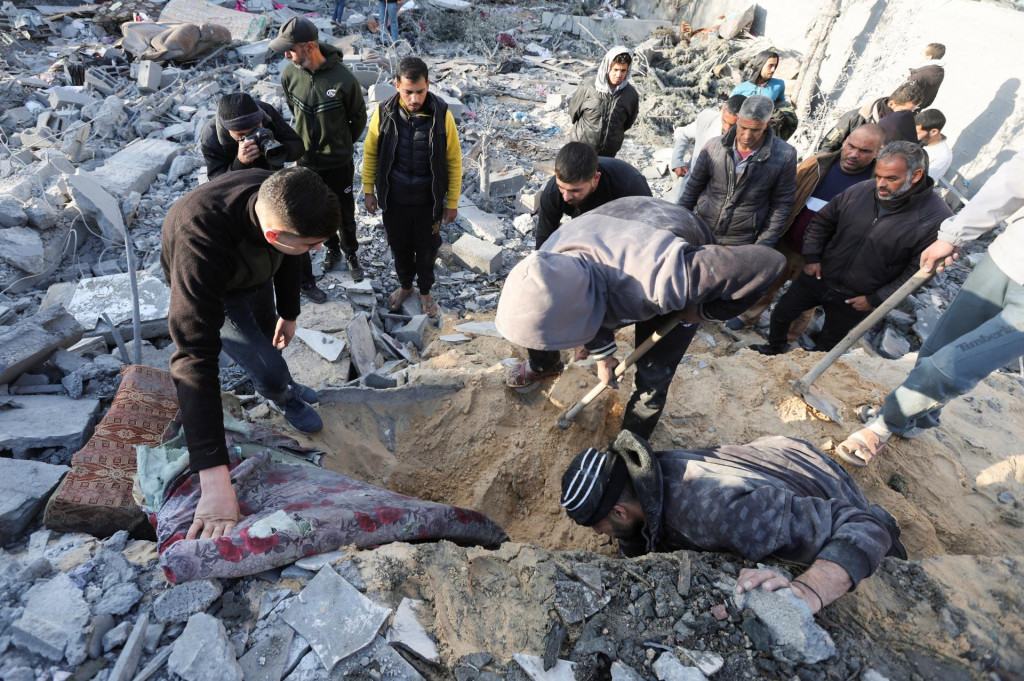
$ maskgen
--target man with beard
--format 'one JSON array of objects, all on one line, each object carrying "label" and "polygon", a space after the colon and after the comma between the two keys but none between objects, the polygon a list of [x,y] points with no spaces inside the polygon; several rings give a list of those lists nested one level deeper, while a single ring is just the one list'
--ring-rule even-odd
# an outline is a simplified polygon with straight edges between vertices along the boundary
[{"label": "man with beard", "polygon": [[840,466],[804,441],[780,436],[763,437],[746,445],[723,445],[705,450],[652,451],[647,442],[628,431],[621,432],[606,453],[590,448],[573,459],[562,478],[561,505],[575,522],[618,540],[621,553],[631,557],[654,551],[697,550],[731,552],[755,562],[770,556],[810,566],[792,581],[771,570],[742,568],[735,590],[740,593],[760,587],[769,591],[788,586],[815,613],[856,586],[860,581],[873,573],[884,556],[907,557],[896,520],[881,506],[870,505],[859,488]]},{"label": "man with beard", "polygon": [[562,216],[567,215],[573,218],[615,199],[631,196],[652,196],[648,183],[641,173],[628,163],[616,159],[599,157],[592,147],[581,142],[570,142],[561,149],[556,158],[554,175],[549,181],[542,192],[536,234],[536,246],[538,250],[559,226]]},{"label": "man with beard", "polygon": [[820,305],[825,311],[825,323],[815,345],[816,350],[829,351],[858,323],[916,272],[921,253],[934,242],[941,222],[953,214],[945,203],[933,190],[934,182],[927,174],[927,156],[919,144],[900,141],[887,144],[875,163],[874,179],[857,184],[835,197],[813,217],[807,229],[803,253],[806,263],[803,272],[776,305],[771,317],[768,344],[751,346],[764,355],[784,354],[789,348],[786,338],[791,322],[804,311]]},{"label": "man with beard", "polygon": [[684,127],[676,128],[674,134],[674,144],[670,166],[678,179],[669,194],[664,197],[669,202],[678,204],[689,178],[690,165],[683,160],[692,143],[691,163],[695,163],[701,151],[711,139],[725,135],[737,123],[739,111],[746,98],[744,95],[733,95],[719,107],[712,107],[700,112],[691,123]]},{"label": "man with beard", "polygon": [[[804,268],[803,243],[807,227],[813,217],[831,199],[855,184],[872,179],[875,159],[883,145],[884,131],[876,124],[865,124],[856,129],[845,142],[842,151],[818,154],[803,161],[797,168],[796,193],[793,207],[784,227],[784,235],[775,247],[787,258],[787,266],[762,298],[747,311],[727,322],[727,327],[735,331],[755,323],[770,305],[779,289],[788,281],[794,281]],[[813,316],[813,309],[807,311],[794,321],[789,331],[788,340],[792,343],[802,336]]]}]

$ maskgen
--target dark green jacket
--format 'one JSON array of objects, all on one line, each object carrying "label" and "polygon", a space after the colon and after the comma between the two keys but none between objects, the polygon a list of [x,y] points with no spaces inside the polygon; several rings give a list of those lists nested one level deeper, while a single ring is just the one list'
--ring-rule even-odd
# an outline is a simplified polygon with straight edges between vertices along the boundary
[{"label": "dark green jacket", "polygon": [[282,74],[281,80],[293,118],[293,127],[302,139],[307,150],[297,164],[317,170],[329,170],[353,165],[353,146],[364,130],[367,120],[366,108],[360,85],[348,68],[343,65],[342,54],[338,49],[320,42],[320,49],[327,61],[314,72],[289,63]]}]

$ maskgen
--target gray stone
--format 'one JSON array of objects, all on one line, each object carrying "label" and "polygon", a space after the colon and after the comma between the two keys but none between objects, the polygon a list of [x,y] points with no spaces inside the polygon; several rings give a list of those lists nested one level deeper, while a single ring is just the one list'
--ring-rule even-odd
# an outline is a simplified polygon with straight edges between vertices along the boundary
[{"label": "gray stone", "polygon": [[544,671],[544,662],[542,658],[532,655],[517,653],[513,655],[513,659],[532,681],[575,681],[575,664],[565,660],[558,659],[554,666],[548,670]]},{"label": "gray stone", "polygon": [[393,334],[396,339],[404,343],[410,343],[416,346],[421,351],[424,343],[424,336],[430,321],[429,316],[420,314],[413,316],[411,320],[401,327],[395,330]]},{"label": "gray stone", "polygon": [[688,667],[682,664],[674,654],[669,652],[664,652],[658,658],[652,665],[652,669],[660,681],[706,681],[706,677],[697,667]]},{"label": "gray stone", "polygon": [[534,216],[530,214],[525,213],[516,217],[513,221],[513,226],[516,230],[518,232],[524,236],[528,236],[535,231],[535,223]]},{"label": "gray stone", "polygon": [[382,102],[397,94],[397,90],[391,83],[376,83],[369,86],[368,93],[368,100],[371,102]]},{"label": "gray stone", "polygon": [[473,205],[464,205],[459,208],[459,218],[467,223],[472,234],[477,237],[493,244],[502,244],[505,239],[505,228],[500,218],[492,214],[483,211]]},{"label": "gray stone", "polygon": [[0,226],[5,227],[20,227],[25,225],[28,221],[28,217],[21,203],[13,197],[8,196],[0,197]]},{"label": "gray stone", "polygon": [[600,596],[587,586],[579,582],[564,580],[560,580],[555,583],[555,607],[566,624],[572,624],[582,621],[600,611],[611,599],[610,595]]},{"label": "gray stone", "polygon": [[619,661],[614,661],[611,667],[611,677],[612,681],[643,681],[643,677],[632,668]]},{"label": "gray stone", "polygon": [[326,565],[306,586],[296,599],[292,600],[281,617],[307,640],[328,671],[334,668],[339,662],[373,641],[379,629],[392,610],[377,605],[362,595],[331,568]]},{"label": "gray stone", "polygon": [[66,374],[79,370],[92,364],[92,362],[77,354],[68,351],[60,347],[54,352],[49,361]]},{"label": "gray stone", "polygon": [[377,389],[357,387],[328,388],[318,391],[319,404],[363,404],[371,406],[381,406],[398,408],[442,398],[463,388],[464,382],[444,384],[414,384],[392,389]]},{"label": "gray stone", "polygon": [[27,217],[29,225],[37,229],[46,230],[55,226],[58,220],[58,213],[45,199],[39,198],[33,198],[25,207],[25,213]]},{"label": "gray stone", "polygon": [[462,266],[488,275],[498,273],[502,267],[504,256],[504,250],[498,246],[465,233],[452,246],[453,255]]},{"label": "gray stone", "polygon": [[118,201],[105,187],[102,180],[96,175],[81,170],[58,183],[72,199],[75,205],[86,219],[96,224],[105,238],[115,242],[124,242],[126,233],[124,221]]},{"label": "gray stone", "polygon": [[38,273],[44,269],[44,250],[42,241],[37,231],[24,227],[11,227],[0,230],[0,260],[27,273]]},{"label": "gray stone", "polygon": [[224,626],[220,620],[202,612],[191,615],[184,630],[175,642],[168,661],[168,669],[186,681],[244,681],[243,672],[236,659],[234,650],[228,639]]},{"label": "gray stone", "polygon": [[[79,282],[67,306],[68,310],[86,331],[95,331],[104,312],[110,317],[112,322],[117,326],[131,322],[133,302],[129,273],[84,279]],[[160,322],[165,330],[170,298],[170,289],[162,281],[146,271],[139,271],[136,278],[140,301],[140,323]]]},{"label": "gray stone", "polygon": [[469,336],[460,333],[458,334],[444,334],[439,336],[438,339],[445,342],[455,344],[460,344],[471,340],[473,339]]},{"label": "gray stone", "polygon": [[467,334],[487,336],[501,339],[503,337],[497,329],[495,323],[489,321],[485,322],[466,322],[455,327],[457,331]]},{"label": "gray stone", "polygon": [[20,395],[12,398],[15,408],[0,410],[0,449],[7,449],[21,455],[34,448],[61,447],[73,450],[80,448],[91,434],[100,406],[98,398],[72,399],[68,397],[52,395]]},{"label": "gray stone", "polygon": [[398,380],[393,377],[385,375],[381,371],[377,371],[364,375],[363,380],[365,387],[377,389],[390,389],[398,387]]},{"label": "gray stone", "polygon": [[750,608],[771,633],[775,645],[780,647],[786,658],[800,664],[813,664],[827,659],[835,654],[835,645],[828,633],[816,623],[808,605],[787,588],[770,592],[758,589],[732,596],[736,607],[741,610]]},{"label": "gray stone", "polygon": [[103,643],[104,636],[113,628],[115,623],[113,617],[108,614],[93,617],[90,627],[90,633],[88,638],[87,649],[89,658],[96,658],[103,654],[105,650]]},{"label": "gray stone", "polygon": [[714,652],[693,650],[682,648],[677,649],[695,665],[699,668],[704,675],[710,677],[719,671],[724,665],[724,659],[719,655]]},{"label": "gray stone", "polygon": [[891,326],[886,326],[879,341],[878,348],[882,355],[890,359],[897,359],[910,352],[910,342]]},{"label": "gray stone", "polygon": [[294,634],[294,630],[287,626],[280,626],[275,628],[271,634],[254,645],[237,661],[242,670],[245,681],[280,681],[286,668]]},{"label": "gray stone", "polygon": [[526,186],[527,180],[525,172],[522,168],[515,168],[511,171],[489,174],[489,184],[491,197],[510,197],[515,196]]},{"label": "gray stone", "polygon": [[368,675],[372,678],[378,678],[384,681],[424,681],[423,676],[398,653],[380,636],[375,636],[369,647],[363,649],[340,662],[331,672],[328,678],[332,681],[346,681],[358,672],[367,673],[367,667],[371,670]]},{"label": "gray stone", "polygon": [[291,565],[284,568],[281,572],[281,579],[297,579],[306,580],[310,578],[314,575],[314,571],[312,571],[299,567],[295,565]]},{"label": "gray stone", "polygon": [[219,580],[198,580],[174,586],[163,593],[153,604],[153,614],[158,621],[167,623],[184,622],[190,619],[194,614],[203,612],[210,607],[214,601],[221,596],[223,590]]},{"label": "gray stone", "polygon": [[170,141],[151,139],[140,139],[133,142],[106,160],[103,166],[92,173],[94,179],[103,187],[118,199],[125,199],[133,190],[143,195],[159,174],[167,171],[171,162],[180,152],[181,146]]},{"label": "gray stone", "polygon": [[116,584],[105,590],[101,598],[93,607],[93,612],[98,615],[104,614],[121,615],[129,611],[141,598],[142,594],[133,582]]},{"label": "gray stone", "polygon": [[40,364],[58,348],[71,346],[81,339],[84,329],[74,318],[60,306],[42,308],[33,316],[19,322],[0,333],[0,384],[11,383],[24,372]]},{"label": "gray stone", "polygon": [[[4,544],[20,537],[22,531],[33,518],[69,468],[31,460],[0,458],[0,544]],[[0,411],[1,418],[13,410],[5,409]],[[34,424],[37,430],[46,422]],[[26,397],[18,397],[19,402]]]},{"label": "gray stone", "polygon": [[127,621],[123,621],[102,635],[102,648],[103,652],[108,652],[125,644],[128,639],[133,627],[131,622]]},{"label": "gray stone", "polygon": [[417,618],[416,613],[423,605],[423,601],[403,598],[395,613],[392,624],[387,636],[387,641],[392,644],[403,648],[419,658],[434,663],[438,663],[440,658],[436,644],[430,637]]},{"label": "gray stone", "polygon": [[62,573],[50,580],[29,589],[25,597],[25,608],[21,617],[11,625],[12,642],[17,646],[56,662],[60,662],[66,658],[69,664],[76,665],[85,660],[87,651],[85,637],[86,629],[90,621],[89,609],[79,589],[71,581],[67,575]]},{"label": "gray stone", "polygon": [[370,373],[377,368],[376,361],[377,352],[369,326],[367,315],[363,313],[359,313],[351,320],[346,328],[346,335],[348,339],[352,362],[360,376]]}]

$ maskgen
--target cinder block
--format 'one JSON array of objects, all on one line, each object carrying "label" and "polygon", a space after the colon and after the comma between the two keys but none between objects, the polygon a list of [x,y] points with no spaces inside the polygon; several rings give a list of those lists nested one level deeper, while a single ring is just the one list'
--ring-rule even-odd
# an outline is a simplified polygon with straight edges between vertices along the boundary
[{"label": "cinder block", "polygon": [[107,96],[113,95],[116,91],[118,86],[117,80],[99,68],[88,68],[85,74],[85,85],[89,88]]},{"label": "cinder block", "polygon": [[503,263],[504,250],[498,246],[466,234],[459,238],[453,246],[453,253],[455,257],[463,266],[488,275],[499,273]]},{"label": "cinder block", "polygon": [[397,94],[397,89],[392,85],[388,83],[375,83],[370,85],[368,91],[368,99],[372,102],[382,102]]},{"label": "cinder block", "polygon": [[524,170],[520,168],[516,168],[510,171],[498,173],[491,173],[489,176],[489,184],[491,196],[498,197],[506,197],[515,196],[526,185],[527,181]]},{"label": "cinder block", "polygon": [[266,39],[237,48],[237,53],[247,68],[252,68],[265,63],[270,43],[270,39]]},{"label": "cinder block", "polygon": [[529,193],[524,192],[519,194],[518,202],[518,206],[523,210],[531,214],[533,214],[539,211],[542,193],[543,192]]},{"label": "cinder block", "polygon": [[138,72],[137,82],[140,92],[154,92],[160,88],[163,67],[159,64],[152,61],[146,60],[140,62]]},{"label": "cinder block", "polygon": [[93,101],[93,99],[88,92],[76,90],[71,88],[59,87],[52,90],[48,99],[51,108],[58,109],[65,107],[81,107]]},{"label": "cinder block", "polygon": [[457,121],[461,119],[465,107],[461,101],[455,98],[442,93],[435,93],[445,101],[455,120]]},{"label": "cinder block", "polygon": [[377,83],[380,76],[380,69],[364,65],[360,66],[353,66],[352,72],[362,87],[367,88]]}]

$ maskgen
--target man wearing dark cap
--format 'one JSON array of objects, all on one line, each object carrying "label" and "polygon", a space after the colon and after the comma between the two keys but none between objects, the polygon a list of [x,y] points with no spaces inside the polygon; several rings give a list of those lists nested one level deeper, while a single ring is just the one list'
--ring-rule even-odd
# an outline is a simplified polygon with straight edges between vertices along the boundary
[{"label": "man wearing dark cap", "polygon": [[[304,152],[302,140],[274,107],[265,102],[255,100],[247,93],[232,93],[223,97],[219,102],[217,116],[206,124],[200,138],[201,148],[207,167],[208,178],[212,179],[228,171],[258,168],[277,171],[285,162],[296,162]],[[263,154],[255,140],[247,138],[259,128],[263,128],[273,136],[273,140],[282,145],[281,152],[269,158]]]},{"label": "man wearing dark cap", "polygon": [[358,243],[356,239],[355,204],[353,190],[354,168],[353,147],[365,128],[367,121],[366,106],[359,83],[344,65],[342,51],[330,45],[318,42],[318,30],[311,21],[303,17],[293,17],[281,27],[278,37],[270,42],[271,50],[286,57],[290,62],[282,72],[281,80],[293,118],[294,126],[307,148],[297,164],[313,169],[338,196],[341,204],[341,219],[339,232],[327,241],[323,268],[326,272],[340,262],[343,253],[353,280],[359,282],[365,277],[357,257]]},{"label": "man wearing dark cap", "polygon": [[517,265],[506,278],[494,323],[506,339],[528,349],[528,360],[513,367],[506,383],[520,389],[564,370],[559,351],[580,346],[596,360],[598,376],[603,383],[615,386],[615,330],[633,324],[637,346],[681,312],[684,321],[658,341],[636,364],[635,389],[626,406],[622,427],[649,438],[661,416],[675,372],[701,320],[727,319],[752,305],[782,269],[786,258],[769,247],[750,245],[728,248],[717,246],[705,222],[683,208],[649,197],[631,197],[613,200],[561,226],[546,242]]},{"label": "man wearing dark cap", "polygon": [[770,591],[789,586],[815,612],[857,586],[860,581],[873,573],[884,556],[907,557],[896,520],[881,506],[871,504],[842,468],[805,441],[778,436],[763,437],[746,445],[724,445],[704,450],[652,451],[647,442],[628,431],[622,431],[605,453],[592,448],[575,457],[562,477],[561,505],[575,522],[618,540],[621,553],[628,556],[685,549],[734,553],[754,562],[770,556],[810,566],[806,571],[791,581],[770,570],[744,568],[739,574],[737,593],[760,587]]}]

